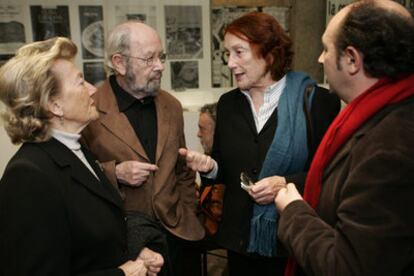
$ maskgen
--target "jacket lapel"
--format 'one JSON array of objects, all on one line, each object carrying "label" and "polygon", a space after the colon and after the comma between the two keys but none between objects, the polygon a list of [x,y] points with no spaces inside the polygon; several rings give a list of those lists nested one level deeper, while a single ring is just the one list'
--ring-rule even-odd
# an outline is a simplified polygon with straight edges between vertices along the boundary
[{"label": "jacket lapel", "polygon": [[123,203],[121,198],[118,192],[115,188],[110,182],[109,180],[104,173],[102,168],[101,168],[99,163],[86,148],[82,148],[82,152],[83,151],[86,158],[96,174],[100,180],[100,182],[107,192],[109,192],[110,199],[112,199],[112,202],[120,208],[123,209]]},{"label": "jacket lapel", "polygon": [[169,131],[170,129],[170,119],[171,117],[168,111],[165,101],[163,101],[159,100],[163,97],[161,93],[154,99],[155,103],[157,116],[157,134],[156,157],[156,164],[160,158],[167,140]]},{"label": "jacket lapel", "polygon": [[[120,202],[119,196],[115,196],[106,189],[104,188],[105,182],[102,182],[97,179],[74,153],[64,145],[52,137],[52,139],[39,145],[46,151],[58,166],[62,167],[62,170],[67,172],[71,178],[97,196],[113,204],[122,209],[122,202]],[[91,166],[100,179],[105,179],[102,181],[106,181],[106,178],[101,173],[97,173],[96,166],[93,161],[88,160]]]},{"label": "jacket lapel", "polygon": [[345,144],[337,153],[333,158],[328,164],[324,171],[323,178],[323,179],[329,175],[330,175],[333,170],[339,165],[341,160],[342,160],[347,156],[348,156],[351,150],[357,141],[357,136],[353,135],[350,140],[348,140]]},{"label": "jacket lapel", "polygon": [[134,130],[129,122],[127,117],[120,111],[113,91],[108,80],[102,85],[102,86],[96,96],[100,98],[97,103],[97,107],[100,113],[100,121],[106,128],[110,132],[115,136],[122,141],[138,154],[140,157],[145,159],[149,161],[148,157]]},{"label": "jacket lapel", "polygon": [[236,104],[235,109],[239,111],[244,119],[245,119],[248,125],[252,132],[253,133],[257,135],[258,134],[256,126],[254,120],[253,112],[249,102],[245,95],[239,90],[238,91],[238,100],[234,103]]},{"label": "jacket lapel", "polygon": [[327,166],[324,171],[323,178],[325,178],[337,167],[340,162],[350,154],[350,152],[359,140],[364,136],[380,121],[390,112],[399,105],[392,105],[385,108],[376,114],[372,117],[360,127],[337,153],[332,160]]}]

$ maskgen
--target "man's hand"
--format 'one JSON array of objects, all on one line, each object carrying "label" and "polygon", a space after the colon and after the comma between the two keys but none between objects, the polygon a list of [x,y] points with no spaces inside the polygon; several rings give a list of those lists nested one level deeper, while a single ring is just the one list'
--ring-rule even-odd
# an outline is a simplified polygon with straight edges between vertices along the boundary
[{"label": "man's hand", "polygon": [[282,188],[278,193],[275,199],[276,208],[278,209],[279,213],[281,213],[286,207],[288,205],[292,202],[298,200],[303,200],[302,196],[300,194],[293,183],[286,184],[286,188]]},{"label": "man's hand", "polygon": [[148,163],[136,161],[125,161],[115,166],[115,171],[117,179],[122,183],[127,184],[134,186],[139,186],[146,182],[151,172],[158,170],[158,168],[156,165]]},{"label": "man's hand", "polygon": [[141,250],[141,251],[138,257],[138,259],[140,259],[144,261],[144,265],[146,266],[148,270],[147,274],[149,275],[147,276],[153,276],[157,275],[160,271],[164,263],[164,259],[163,258],[160,254],[153,251],[146,247]]},{"label": "man's hand", "polygon": [[262,179],[251,186],[248,191],[250,195],[256,203],[264,205],[269,204],[273,202],[279,190],[286,187],[286,178],[279,176],[273,176]]},{"label": "man's hand", "polygon": [[192,169],[194,171],[203,172],[207,172],[211,171],[214,167],[215,161],[210,156],[194,151],[183,148],[179,148],[179,154],[184,157],[186,158],[186,162],[188,167]]}]

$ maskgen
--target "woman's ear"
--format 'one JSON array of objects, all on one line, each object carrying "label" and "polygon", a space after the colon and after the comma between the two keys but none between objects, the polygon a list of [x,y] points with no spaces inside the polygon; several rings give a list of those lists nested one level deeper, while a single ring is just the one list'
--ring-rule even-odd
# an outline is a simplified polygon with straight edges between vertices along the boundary
[{"label": "woman's ear", "polygon": [[49,112],[53,114],[54,116],[58,117],[62,117],[64,114],[62,106],[59,100],[57,99],[51,99],[53,100],[49,100],[48,104],[48,108]]},{"label": "woman's ear", "polygon": [[270,68],[271,63],[272,65],[274,61],[274,56],[270,53],[269,52],[265,58],[266,61]]},{"label": "woman's ear", "polygon": [[111,59],[113,67],[114,67],[113,69],[118,73],[123,76],[126,74],[126,63],[124,58],[125,57],[118,53],[116,54],[114,54]]}]

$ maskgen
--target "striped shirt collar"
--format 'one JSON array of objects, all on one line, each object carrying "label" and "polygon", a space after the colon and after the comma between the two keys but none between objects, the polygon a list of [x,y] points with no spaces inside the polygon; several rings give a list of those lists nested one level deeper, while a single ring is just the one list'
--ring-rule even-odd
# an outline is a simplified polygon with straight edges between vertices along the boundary
[{"label": "striped shirt collar", "polygon": [[260,107],[258,112],[256,113],[252,99],[248,91],[244,90],[241,91],[246,97],[249,101],[252,112],[254,119],[257,131],[259,133],[278,105],[279,100],[281,95],[283,91],[286,86],[286,74],[277,82],[269,86],[264,93],[263,105]]}]

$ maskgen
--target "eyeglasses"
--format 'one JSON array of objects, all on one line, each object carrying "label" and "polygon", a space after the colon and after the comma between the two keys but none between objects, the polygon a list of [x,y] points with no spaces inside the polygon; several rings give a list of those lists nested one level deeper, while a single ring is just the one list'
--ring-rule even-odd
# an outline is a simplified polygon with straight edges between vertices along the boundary
[{"label": "eyeglasses", "polygon": [[144,61],[147,66],[152,66],[157,58],[159,59],[161,63],[165,63],[167,55],[165,53],[161,53],[157,56],[159,57],[153,56],[152,56],[148,58],[135,57],[135,56],[126,55],[120,54],[125,57],[138,59]]}]

